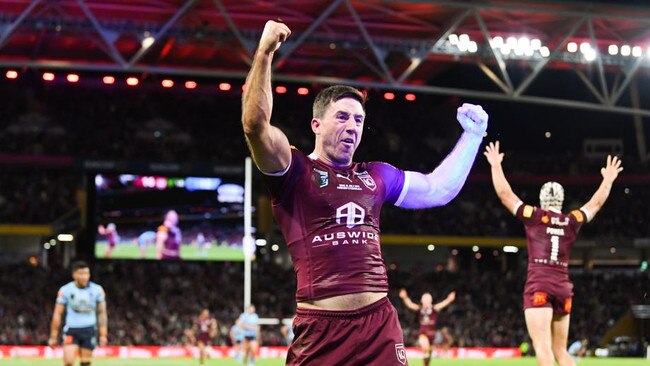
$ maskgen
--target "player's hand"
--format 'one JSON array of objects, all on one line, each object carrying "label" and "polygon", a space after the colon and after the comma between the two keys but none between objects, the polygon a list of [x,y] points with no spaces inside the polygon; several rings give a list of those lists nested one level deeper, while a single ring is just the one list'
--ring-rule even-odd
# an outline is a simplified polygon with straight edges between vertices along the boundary
[{"label": "player's hand", "polygon": [[504,153],[500,153],[500,145],[499,140],[495,142],[491,142],[487,145],[484,153],[490,165],[498,165],[502,163],[504,157]]},{"label": "player's hand", "polygon": [[407,292],[405,289],[401,289],[399,293],[399,297],[402,299],[404,299],[408,297]]},{"label": "player's hand", "polygon": [[281,43],[285,41],[290,35],[291,31],[285,24],[270,20],[266,22],[260,41],[259,46],[259,50],[265,53],[269,54],[275,51],[280,47]]},{"label": "player's hand", "polygon": [[603,177],[603,180],[609,181],[610,183],[614,181],[617,177],[620,172],[623,171],[623,167],[621,167],[621,161],[618,157],[609,155],[608,154],[606,166],[601,169],[601,173]]},{"label": "player's hand", "polygon": [[480,105],[476,105],[465,103],[457,109],[457,119],[465,131],[482,137],[487,129],[488,121],[488,115]]},{"label": "player's hand", "polygon": [[56,337],[50,337],[48,340],[48,346],[52,348],[56,346],[57,346],[58,342]]},{"label": "player's hand", "polygon": [[99,339],[99,346],[106,346],[108,342],[107,341],[107,336],[100,336]]},{"label": "player's hand", "polygon": [[457,292],[453,291],[449,293],[447,297],[449,301],[455,301],[456,297],[456,293]]}]

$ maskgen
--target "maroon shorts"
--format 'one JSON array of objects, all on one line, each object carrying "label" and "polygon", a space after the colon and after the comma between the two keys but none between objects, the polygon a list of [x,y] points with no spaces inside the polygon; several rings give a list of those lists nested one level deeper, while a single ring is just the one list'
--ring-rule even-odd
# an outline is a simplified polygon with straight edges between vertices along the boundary
[{"label": "maroon shorts", "polygon": [[403,335],[396,310],[386,297],[374,303],[353,311],[329,311],[309,310],[298,308],[296,317],[293,324],[295,337],[289,348],[286,365],[292,366],[313,365],[317,366],[324,365],[345,366],[349,365],[368,366],[399,366],[408,365],[403,340]]},{"label": "maroon shorts", "polygon": [[532,308],[552,308],[555,315],[563,315],[570,314],[572,306],[573,286],[570,282],[566,283],[556,283],[555,287],[538,284],[534,282],[527,282],[525,288],[523,298],[523,306],[524,310]]},{"label": "maroon shorts", "polygon": [[429,343],[432,347],[434,344],[435,337],[436,333],[436,330],[434,329],[429,328],[427,329],[420,328],[418,337],[423,335],[426,336],[429,341]]},{"label": "maroon shorts", "polygon": [[211,344],[211,338],[209,334],[210,333],[199,333],[198,338],[197,337],[198,342],[202,342],[203,344],[207,345]]}]

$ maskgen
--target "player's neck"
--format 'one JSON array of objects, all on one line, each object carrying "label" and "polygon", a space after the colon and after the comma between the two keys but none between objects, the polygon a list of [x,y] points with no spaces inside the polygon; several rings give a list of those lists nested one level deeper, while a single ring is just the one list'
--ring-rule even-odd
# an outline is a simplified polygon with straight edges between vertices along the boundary
[{"label": "player's neck", "polygon": [[346,164],[338,163],[331,159],[325,154],[321,152],[318,152],[318,149],[315,149],[312,153],[308,155],[309,158],[313,160],[317,160],[334,169],[346,169],[351,167],[352,165],[352,161]]}]

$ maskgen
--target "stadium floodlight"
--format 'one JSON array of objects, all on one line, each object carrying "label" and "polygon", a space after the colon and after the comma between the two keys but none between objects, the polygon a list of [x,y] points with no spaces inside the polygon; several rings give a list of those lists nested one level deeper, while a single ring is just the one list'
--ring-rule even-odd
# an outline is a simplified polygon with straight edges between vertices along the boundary
[{"label": "stadium floodlight", "polygon": [[592,50],[591,44],[587,42],[582,42],[580,45],[580,52],[584,54],[586,54],[591,48]]},{"label": "stadium floodlight", "polygon": [[409,93],[405,95],[405,100],[410,101],[415,101],[416,99],[416,95],[411,93]]},{"label": "stadium floodlight", "polygon": [[394,100],[395,98],[395,94],[391,92],[388,92],[384,93],[384,99],[389,100]]},{"label": "stadium floodlight", "polygon": [[474,252],[478,252],[480,250],[479,246],[475,245],[472,247],[472,251]]},{"label": "stadium floodlight", "polygon": [[191,81],[185,81],[185,87],[188,89],[195,89],[197,87],[197,83],[194,81],[189,80]]},{"label": "stadium floodlight", "polygon": [[300,95],[308,95],[309,93],[309,89],[305,87],[301,87],[297,89],[297,93]]},{"label": "stadium floodlight", "polygon": [[640,57],[642,56],[643,52],[640,46],[634,46],[632,49],[632,55],[635,57]]},{"label": "stadium floodlight", "polygon": [[530,45],[534,51],[538,50],[542,47],[541,40],[535,38],[530,41]]},{"label": "stadium floodlight", "polygon": [[597,56],[597,54],[595,50],[590,48],[591,49],[585,50],[587,51],[583,55],[586,61],[591,62],[595,60]]},{"label": "stadium floodlight", "polygon": [[431,244],[430,243],[427,247],[427,250],[430,251],[434,251],[435,249],[435,245]]},{"label": "stadium floodlight", "polygon": [[18,76],[18,72],[14,70],[8,70],[6,73],[6,77],[9,79],[16,79]]},{"label": "stadium floodlight", "polygon": [[459,41],[459,39],[458,35],[451,33],[448,38],[451,45],[457,45]]},{"label": "stadium floodlight", "polygon": [[499,48],[503,46],[504,42],[503,38],[501,36],[497,36],[493,38],[492,39],[491,45],[495,48]]},{"label": "stadium floodlight", "polygon": [[275,92],[279,94],[285,94],[287,92],[287,88],[284,86],[278,86],[275,88]]},{"label": "stadium floodlight", "polygon": [[631,52],[631,47],[628,45],[624,45],[620,47],[620,52],[622,56],[630,56]]},{"label": "stadium floodlight", "polygon": [[519,38],[517,43],[519,47],[520,47],[525,50],[526,48],[530,47],[530,39],[526,37],[523,37]]},{"label": "stadium floodlight", "polygon": [[470,41],[467,48],[470,53],[476,53],[478,49],[477,43],[474,41]]},{"label": "stadium floodlight", "polygon": [[266,246],[267,244],[267,240],[265,239],[256,239],[255,242],[256,245],[259,246]]},{"label": "stadium floodlight", "polygon": [[104,76],[102,80],[104,84],[105,84],[109,85],[114,84],[115,80],[116,79],[112,76]]},{"label": "stadium floodlight", "polygon": [[524,51],[524,55],[528,57],[532,57],[534,54],[535,50],[532,47],[528,46],[530,47],[526,47]]},{"label": "stadium floodlight", "polygon": [[71,234],[65,234],[61,233],[63,234],[58,234],[57,239],[62,242],[70,242],[74,240],[74,236]]},{"label": "stadium floodlight", "polygon": [[507,245],[503,247],[503,251],[506,253],[517,253],[519,249],[515,246],[514,246]]},{"label": "stadium floodlight", "polygon": [[546,46],[542,46],[539,51],[542,57],[549,57],[550,55],[550,51],[548,47]]},{"label": "stadium floodlight", "polygon": [[165,88],[170,88],[174,86],[174,81],[170,79],[165,79],[161,81],[161,85]]},{"label": "stadium floodlight", "polygon": [[48,81],[53,81],[55,77],[56,76],[52,73],[48,72],[44,73],[42,75],[43,80]]},{"label": "stadium floodlight", "polygon": [[273,244],[271,248],[272,251],[277,252],[279,249],[279,245],[275,244]]},{"label": "stadium floodlight", "polygon": [[232,87],[230,83],[229,83],[224,82],[219,84],[219,90],[224,91],[229,91],[231,88]]},{"label": "stadium floodlight", "polygon": [[43,245],[44,249],[49,250],[50,248],[51,247],[49,242],[45,242],[47,243],[43,243],[45,244]]},{"label": "stadium floodlight", "polygon": [[578,47],[577,43],[573,42],[569,42],[567,45],[567,51],[571,53],[575,53],[578,49]]},{"label": "stadium floodlight", "polygon": [[511,52],[511,47],[506,44],[501,47],[500,50],[503,55],[509,55]]},{"label": "stadium floodlight", "polygon": [[465,44],[469,43],[470,41],[469,35],[465,34],[462,34],[458,37],[459,45],[464,43]]},{"label": "stadium floodlight", "polygon": [[463,52],[467,52],[469,48],[469,42],[459,42],[457,46],[459,50],[459,51]]},{"label": "stadium floodlight", "polygon": [[612,44],[608,46],[608,53],[611,55],[617,55],[619,50],[617,45],[613,44]]},{"label": "stadium floodlight", "polygon": [[518,43],[518,42],[517,38],[510,36],[512,37],[508,37],[506,41],[506,45],[508,45],[511,49],[516,47]]},{"label": "stadium floodlight", "polygon": [[79,75],[75,74],[68,74],[66,78],[68,82],[73,83],[75,83],[79,81]]},{"label": "stadium floodlight", "polygon": [[137,86],[139,83],[139,79],[135,77],[128,77],[126,81],[127,85],[132,86]]},{"label": "stadium floodlight", "polygon": [[148,36],[144,38],[143,38],[141,42],[142,47],[145,49],[149,48],[155,41],[155,38],[152,36]]}]

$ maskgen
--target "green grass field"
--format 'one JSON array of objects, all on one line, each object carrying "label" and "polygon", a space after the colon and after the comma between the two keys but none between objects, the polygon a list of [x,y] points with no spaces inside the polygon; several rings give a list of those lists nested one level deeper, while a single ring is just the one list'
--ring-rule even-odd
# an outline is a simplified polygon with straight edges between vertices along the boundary
[{"label": "green grass field", "polygon": [[[185,260],[204,260],[227,261],[244,261],[243,249],[239,248],[226,246],[214,245],[209,248],[203,253],[195,246],[191,245],[183,245],[181,248],[181,258]],[[119,244],[113,250],[111,254],[111,259],[155,259],[155,247],[152,245],[147,246],[145,257],[143,258],[138,244]],[[96,258],[106,258],[106,251],[108,244],[104,241],[96,243],[95,250],[95,254]]]},{"label": "green grass field", "polygon": [[[482,360],[460,359],[433,359],[430,366],[536,366],[535,358],[524,358],[522,359],[496,359]],[[198,361],[189,359],[134,359],[130,360],[114,359],[98,359],[93,361],[92,366],[189,366],[198,365]],[[646,366],[650,365],[650,360],[640,359],[608,358],[603,359],[587,358],[578,361],[577,366]],[[61,366],[62,360],[8,359],[0,360],[0,365],[5,366]],[[215,366],[240,366],[241,364],[232,359],[220,359],[218,360],[208,360],[206,365]],[[284,365],[284,359],[263,359],[256,362],[256,366],[280,366]],[[423,362],[419,359],[410,359],[408,363],[412,366],[421,366]]]}]

